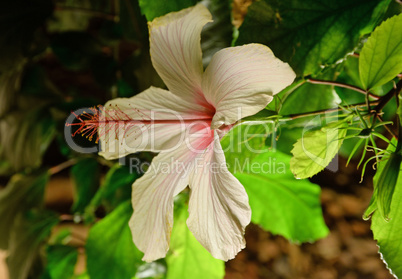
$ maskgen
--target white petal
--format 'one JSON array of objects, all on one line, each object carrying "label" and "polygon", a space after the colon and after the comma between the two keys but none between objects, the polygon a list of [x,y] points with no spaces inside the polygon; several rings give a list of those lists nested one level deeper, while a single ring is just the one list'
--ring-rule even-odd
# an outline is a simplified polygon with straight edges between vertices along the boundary
[{"label": "white petal", "polygon": [[157,152],[163,150],[173,149],[181,144],[184,139],[185,131],[196,122],[204,121],[205,125],[209,126],[212,118],[211,113],[207,111],[201,106],[193,104],[181,99],[170,92],[159,88],[151,87],[145,91],[131,98],[120,98],[112,100],[105,104],[103,114],[98,131],[102,150],[99,154],[108,159],[113,159],[125,156],[130,153],[141,151],[152,151]]},{"label": "white petal", "polygon": [[295,77],[295,74],[288,64],[277,59],[269,48],[260,44],[251,44],[242,46],[227,48],[220,51],[215,54],[212,59],[204,74],[202,85],[203,91],[208,102],[215,106],[216,111],[211,128],[217,128],[223,124],[232,124],[241,118],[255,114],[262,109],[272,100],[273,96],[292,83]]},{"label": "white petal", "polygon": [[203,70],[202,61],[202,55],[200,43],[200,36],[202,28],[206,23],[210,22],[212,17],[209,11],[203,5],[199,4],[194,7],[171,13],[155,19],[149,23],[150,41],[150,52],[153,65],[171,92],[193,103],[198,103],[210,107],[210,105],[206,102],[201,89],[201,82]]},{"label": "white petal", "polygon": [[[208,126],[201,137],[191,137],[176,150],[172,152],[162,152],[157,156],[153,160],[148,171],[139,179],[133,184],[132,201],[134,212],[129,223],[135,245],[145,254],[143,260],[148,261],[152,261],[165,256],[169,248],[170,235],[173,224],[173,198],[187,186],[191,172],[193,167],[194,159],[212,140],[212,135]],[[192,147],[196,147],[196,150],[191,150]]]},{"label": "white petal", "polygon": [[244,188],[238,180],[228,171],[223,151],[219,141],[219,137],[215,131],[214,141],[210,146],[208,151],[196,159],[194,169],[190,179],[190,188],[189,217],[187,224],[190,230],[199,242],[216,258],[226,261],[235,257],[238,252],[245,247],[244,231],[246,226],[250,223],[251,217],[251,211],[248,202],[248,197]]}]

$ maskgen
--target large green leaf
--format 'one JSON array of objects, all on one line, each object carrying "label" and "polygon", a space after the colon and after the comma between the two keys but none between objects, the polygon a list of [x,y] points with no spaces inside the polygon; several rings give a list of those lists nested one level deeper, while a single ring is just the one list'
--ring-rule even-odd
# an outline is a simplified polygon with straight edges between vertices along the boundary
[{"label": "large green leaf", "polygon": [[[401,232],[402,228],[402,173],[399,171],[399,177],[394,190],[389,216],[389,220],[387,221],[383,218],[378,210],[373,213],[372,218],[371,230],[373,231],[374,239],[376,240],[379,247],[379,251],[382,255],[382,257],[390,271],[398,277],[402,277],[402,246],[399,244],[402,243],[402,236]],[[376,175],[378,179],[380,173],[381,169],[380,168]]]},{"label": "large green leaf", "polygon": [[[373,179],[374,185],[374,191],[372,199],[369,206],[364,215],[364,219],[368,219],[372,213],[371,229],[379,247],[379,251],[382,255],[382,258],[387,266],[388,269],[399,278],[402,277],[402,268],[401,264],[402,258],[402,246],[397,244],[402,242],[402,237],[400,232],[402,228],[402,171],[395,173],[395,169],[393,170],[386,167],[390,160],[380,160],[377,165],[377,171]],[[378,209],[382,206],[377,196],[379,192],[378,184],[384,171],[393,171],[393,175],[398,176],[396,184],[393,189],[392,202],[390,205],[390,212],[388,218],[384,219],[382,212]],[[397,142],[394,138],[387,149],[390,152],[395,152],[395,146]],[[391,186],[393,185],[382,185],[383,187]]]},{"label": "large green leaf", "polygon": [[128,201],[119,206],[111,213],[92,227],[89,233],[86,245],[87,259],[87,265],[88,273],[91,279],[103,279],[118,278],[124,279],[134,277],[138,267],[141,263],[142,253],[134,246],[128,224],[132,212],[131,203]]},{"label": "large green leaf", "polygon": [[37,278],[40,273],[42,273],[42,260],[40,257],[40,250],[41,246],[49,235],[52,228],[54,226],[59,222],[58,216],[52,212],[44,211],[30,211],[28,212],[22,212],[17,215],[12,230],[8,252],[7,262],[10,276],[10,278],[16,279]]},{"label": "large green leaf", "polygon": [[197,2],[197,0],[188,0],[174,1],[156,0],[152,1],[146,0],[139,0],[139,4],[141,9],[141,13],[146,16],[146,17],[148,21],[152,21],[155,17],[158,17],[174,11],[178,11],[185,8],[195,5]]},{"label": "large green leaf", "polygon": [[293,157],[290,162],[290,168],[296,177],[302,179],[311,177],[321,171],[326,167],[327,167],[339,150],[347,131],[348,124],[343,121],[331,123],[319,130],[306,131],[298,141],[297,141],[292,150]]},{"label": "large green leaf", "polygon": [[299,87],[284,99],[282,101],[283,103],[280,112],[281,115],[285,115],[303,113],[319,110],[329,109],[332,108],[337,107],[341,100],[340,99],[333,88],[327,85],[318,85],[306,83]]},{"label": "large green leaf", "polygon": [[[287,92],[281,92],[278,100],[279,104],[279,114],[285,117],[294,114],[298,114],[332,108],[336,107],[339,104],[340,100],[333,87],[329,85],[318,85],[306,83],[306,81],[300,80],[299,83],[294,83],[294,87]],[[284,122],[283,121],[279,122],[277,129],[277,135],[271,137],[273,138],[278,137],[275,147],[286,154],[290,154],[293,146],[302,135],[306,126],[316,126],[321,125],[321,122],[325,120],[327,116],[333,116],[333,113],[329,113],[321,116],[322,117],[313,116],[309,116],[295,119]],[[330,77],[324,76],[320,76],[321,79],[330,79]]]},{"label": "large green leaf", "polygon": [[301,127],[299,122],[298,122],[294,125],[293,126],[292,122],[288,122],[282,126],[279,127],[279,131],[278,135],[279,139],[276,144],[276,149],[288,155],[292,155],[291,150],[292,150],[294,145],[302,136],[304,131],[304,127]]},{"label": "large green leaf", "polygon": [[257,155],[268,151],[269,147],[265,144],[268,136],[272,134],[275,129],[275,123],[270,121],[261,123],[255,122],[247,122],[236,126],[228,133],[221,140],[222,149],[224,150],[228,169],[233,172],[235,168],[242,164],[251,160]]},{"label": "large green leaf", "polygon": [[402,13],[385,21],[379,26],[375,30],[364,45],[360,55],[359,66],[360,75],[362,83],[365,89],[370,89],[374,87],[382,85],[396,77],[396,75],[402,72]]},{"label": "large green leaf", "polygon": [[203,3],[208,9],[212,15],[213,22],[206,25],[201,34],[201,43],[203,63],[205,67],[208,65],[213,55],[218,51],[231,45],[232,39],[233,27],[231,23],[231,4],[229,0],[204,0]]},{"label": "large green leaf", "polygon": [[87,30],[92,15],[84,12],[77,12],[77,10],[66,10],[58,10],[54,11],[52,18],[47,22],[47,31],[50,33],[68,32],[75,31],[83,31]]},{"label": "large green leaf", "polygon": [[131,195],[131,187],[133,183],[138,177],[137,172],[131,170],[126,166],[116,163],[108,172],[99,190],[98,190],[88,206],[85,211],[87,217],[93,216],[97,208],[103,203],[107,211],[111,211],[115,206],[125,200],[130,199]]},{"label": "large green leaf", "polygon": [[45,109],[37,107],[27,111],[17,111],[11,114],[8,114],[5,118],[0,120],[0,160],[5,160],[9,162],[12,167],[12,171],[19,171],[28,167],[32,168],[37,167],[42,163],[42,156],[55,136],[55,123],[49,111]]},{"label": "large green leaf", "polygon": [[275,234],[279,234],[293,241],[298,242],[314,241],[327,235],[328,231],[323,219],[320,203],[320,187],[306,180],[296,180],[289,169],[290,156],[277,151],[262,154],[255,158],[249,165],[245,165],[244,170],[237,170],[234,174],[244,186],[247,192],[252,212],[252,222],[259,224],[265,229]]},{"label": "large green leaf", "polygon": [[80,161],[72,167],[71,172],[72,177],[74,181],[75,191],[74,203],[72,208],[73,212],[78,212],[82,213],[85,211],[85,207],[89,204],[91,200],[94,196],[99,186],[100,182],[100,174],[99,165],[96,159],[92,158],[88,158]]},{"label": "large green leaf", "polygon": [[[342,64],[343,66],[342,71],[340,71],[339,75],[335,81],[356,86],[362,88],[362,86],[359,75],[359,59],[353,56],[349,56]],[[336,92],[342,101],[342,105],[351,105],[365,102],[365,95],[351,90],[346,88],[339,87],[335,87]]]},{"label": "large green leaf", "polygon": [[[138,177],[138,173],[132,170],[128,167],[117,163],[109,170],[101,187],[100,192],[99,190],[94,198],[94,202],[98,205],[100,204],[98,199],[106,199],[111,202],[118,189],[123,188],[128,188],[128,191],[131,193],[131,186]],[[123,190],[127,191],[127,189]]]},{"label": "large green leaf", "polygon": [[47,247],[47,271],[52,279],[71,279],[73,275],[78,256],[78,252],[77,248],[69,246],[63,245],[53,245]]},{"label": "large green leaf", "polygon": [[224,277],[225,273],[225,267],[223,261],[213,258],[210,254],[195,238],[189,230],[186,224],[186,222],[188,215],[187,207],[183,207],[176,211],[169,252],[166,259],[168,269],[167,272],[167,279],[186,279],[190,277],[193,279],[202,279],[206,278],[211,279],[219,279]]},{"label": "large green leaf", "polygon": [[378,208],[377,208],[380,214],[384,219],[388,220],[395,189],[397,182],[401,165],[402,157],[400,153],[396,152],[390,154],[384,167],[379,173],[378,178],[374,181],[376,190],[376,194]]},{"label": "large green leaf", "polygon": [[13,225],[18,214],[27,210],[33,207],[39,206],[43,203],[44,190],[49,177],[47,173],[41,173],[37,174],[27,175],[18,174],[13,176],[10,180],[5,189],[0,190],[0,218],[1,222],[0,231],[0,249],[7,250],[12,233]]},{"label": "large green leaf", "polygon": [[0,76],[0,99],[2,100],[0,103],[0,119],[15,105],[17,100],[16,93],[20,86],[20,82],[22,73],[22,69],[17,69],[19,70],[10,71]]},{"label": "large green leaf", "polygon": [[336,63],[354,49],[362,35],[371,31],[385,11],[390,1],[366,0],[308,0],[304,1],[288,0],[265,0],[255,2],[250,6],[244,22],[239,30],[239,36],[236,42],[237,45],[254,42],[263,43],[270,47],[278,58],[289,63],[298,75],[307,75],[319,72],[323,66]]}]

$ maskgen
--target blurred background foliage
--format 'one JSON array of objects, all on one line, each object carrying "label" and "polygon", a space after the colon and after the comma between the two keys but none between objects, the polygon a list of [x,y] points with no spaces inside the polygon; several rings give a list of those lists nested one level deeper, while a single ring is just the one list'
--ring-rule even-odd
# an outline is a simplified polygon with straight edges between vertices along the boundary
[{"label": "blurred background foliage", "polygon": [[[147,22],[158,16],[197,4],[196,0],[171,1],[153,0],[14,0],[1,3],[0,20],[0,186],[5,188],[0,191],[0,250],[7,250],[7,263],[10,279],[39,278],[94,278],[187,278],[190,273],[195,278],[224,278],[224,263],[213,259],[185,228],[187,193],[177,197],[175,213],[176,225],[173,232],[168,258],[152,263],[141,262],[142,255],[133,244],[127,223],[132,211],[130,203],[132,182],[142,174],[132,171],[127,165],[105,160],[95,154],[82,154],[70,149],[64,138],[65,120],[76,109],[95,106],[117,97],[130,97],[152,86],[163,87],[163,83],[150,63]],[[334,108],[339,104],[351,104],[364,102],[364,97],[347,89],[305,83],[302,78],[308,76],[343,82],[359,86],[357,57],[347,55],[358,50],[361,43],[380,21],[401,11],[401,5],[390,0],[350,1],[276,1],[260,0],[251,5],[244,22],[238,29],[252,1],[237,1],[236,12],[232,14],[232,1],[207,0],[202,1],[213,14],[214,22],[205,28],[202,35],[203,62],[206,66],[216,51],[227,46],[255,42],[267,44],[279,58],[290,63],[300,78],[294,87],[283,90],[268,109],[284,115]],[[296,242],[312,241],[324,237],[328,232],[321,213],[319,187],[307,180],[296,181],[290,171],[282,175],[248,178],[246,174],[236,174],[247,190],[253,210],[253,222],[272,232]],[[280,152],[274,154],[266,153],[253,160],[264,162],[270,157],[289,164],[291,147],[301,135],[303,126],[313,118],[305,118],[282,125],[276,146]],[[250,143],[257,147],[272,145],[269,130],[264,137]],[[74,138],[77,145],[89,147],[97,144],[81,136]],[[251,157],[255,155],[232,151],[226,154],[228,159]],[[142,162],[149,162],[153,156],[150,152],[131,155]],[[386,93],[393,84],[389,83],[374,90],[380,95]],[[343,144],[341,152],[350,153],[353,144]],[[387,110],[391,116],[397,107],[391,104]],[[260,185],[275,185],[272,189]]]},{"label": "blurred background foliage", "polygon": [[[141,261],[142,255],[133,244],[127,223],[132,211],[130,203],[132,182],[141,175],[130,170],[128,166],[106,161],[95,154],[80,154],[69,148],[64,138],[65,121],[72,111],[81,108],[96,106],[116,97],[130,97],[152,86],[164,86],[152,66],[149,55],[147,20],[194,5],[198,1],[190,0],[185,1],[105,0],[63,1],[37,0],[29,1],[19,0],[2,3],[0,14],[0,144],[0,186],[5,188],[0,191],[0,249],[7,250],[7,264],[10,278],[132,278],[137,274],[138,278],[161,278],[166,276],[166,261],[147,264]],[[204,61],[206,65],[216,51],[232,43],[231,2],[210,0],[203,3],[214,13],[215,20],[203,33]],[[184,256],[175,257],[170,263],[170,277],[175,276],[173,270],[177,269],[184,274],[182,268]],[[82,137],[75,137],[76,144],[83,147],[98,146],[95,142]],[[192,238],[193,253],[200,252],[211,261],[211,256]],[[217,269],[211,272],[220,277],[224,275],[223,263],[216,261]],[[152,159],[152,154],[137,154],[140,160],[148,162]],[[177,246],[186,247],[177,235]],[[82,263],[85,258],[86,265],[80,268],[78,262]]]}]

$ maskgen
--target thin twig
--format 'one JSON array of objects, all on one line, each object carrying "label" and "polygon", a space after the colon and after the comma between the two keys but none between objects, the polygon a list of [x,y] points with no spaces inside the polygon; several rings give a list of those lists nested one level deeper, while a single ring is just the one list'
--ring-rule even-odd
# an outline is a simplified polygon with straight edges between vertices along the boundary
[{"label": "thin twig", "polygon": [[62,221],[69,221],[73,222],[75,220],[75,216],[70,214],[62,214],[59,216],[59,220]]},{"label": "thin twig", "polygon": [[319,80],[317,79],[310,78],[306,80],[306,81],[313,84],[332,85],[335,86],[349,89],[357,92],[361,94],[367,95],[372,98],[376,100],[380,99],[380,97],[364,90],[365,89],[359,88],[359,87],[343,83],[332,81]]},{"label": "thin twig", "polygon": [[[317,115],[321,115],[329,112],[333,112],[345,110],[342,108],[334,108],[330,109],[326,109],[312,112],[303,113],[299,114],[292,114],[284,117],[285,120],[289,120],[285,118],[290,118],[290,120],[292,120],[300,118],[312,116]],[[361,103],[348,106],[349,107],[353,108],[358,107],[364,107],[368,105],[364,102],[365,103]],[[369,103],[371,104],[369,105],[376,105],[380,102],[378,101],[374,101]]]},{"label": "thin twig", "polygon": [[69,160],[64,162],[49,169],[48,171],[50,175],[53,175],[73,165],[77,163],[77,159],[71,159]]}]

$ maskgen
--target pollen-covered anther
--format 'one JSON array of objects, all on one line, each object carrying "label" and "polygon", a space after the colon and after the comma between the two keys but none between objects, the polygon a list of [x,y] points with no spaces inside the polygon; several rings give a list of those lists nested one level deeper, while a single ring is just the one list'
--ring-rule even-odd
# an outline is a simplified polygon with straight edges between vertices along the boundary
[{"label": "pollen-covered anther", "polygon": [[75,123],[66,123],[66,126],[80,126],[72,135],[73,136],[80,134],[85,137],[91,141],[96,134],[96,144],[99,140],[98,130],[100,126],[104,121],[101,120],[101,115],[103,110],[103,106],[99,105],[97,107],[89,108],[89,111],[83,111],[83,113],[78,116],[75,112],[71,112],[79,122]]}]

